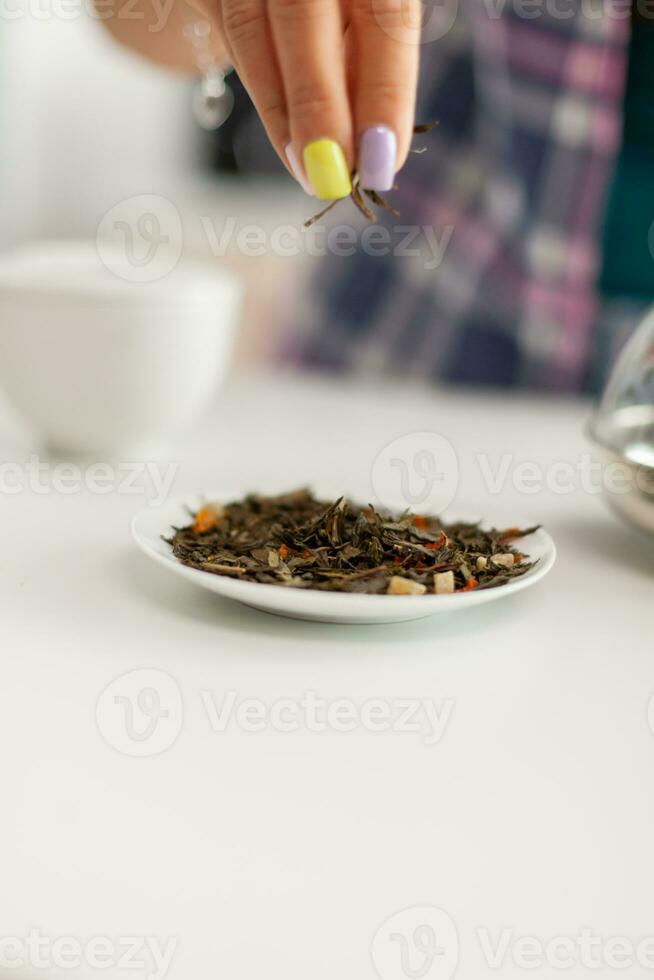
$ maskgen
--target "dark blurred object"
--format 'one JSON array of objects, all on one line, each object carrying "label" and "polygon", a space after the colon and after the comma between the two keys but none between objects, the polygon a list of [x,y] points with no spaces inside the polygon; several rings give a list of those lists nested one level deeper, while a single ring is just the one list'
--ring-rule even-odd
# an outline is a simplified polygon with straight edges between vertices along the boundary
[{"label": "dark blurred object", "polygon": [[211,132],[199,130],[199,139],[203,157],[210,169],[222,172],[266,175],[283,173],[284,169],[270,143],[263,127],[248,95],[235,72],[229,75],[228,83],[234,94],[234,107],[228,119],[218,130]]}]

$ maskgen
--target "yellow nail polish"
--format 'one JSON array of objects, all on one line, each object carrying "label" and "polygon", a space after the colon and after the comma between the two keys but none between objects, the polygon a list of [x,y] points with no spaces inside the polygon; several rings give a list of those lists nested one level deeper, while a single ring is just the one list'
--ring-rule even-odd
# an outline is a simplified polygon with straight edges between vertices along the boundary
[{"label": "yellow nail polish", "polygon": [[324,138],[309,143],[304,149],[303,155],[305,170],[317,198],[323,200],[336,200],[347,196],[351,191],[351,180],[342,148],[336,141]]}]

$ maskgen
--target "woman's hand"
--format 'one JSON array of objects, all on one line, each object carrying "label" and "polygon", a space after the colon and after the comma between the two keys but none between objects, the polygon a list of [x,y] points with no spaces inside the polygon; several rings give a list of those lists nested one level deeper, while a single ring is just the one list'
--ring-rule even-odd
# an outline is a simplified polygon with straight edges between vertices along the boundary
[{"label": "woman's hand", "polygon": [[412,133],[419,50],[420,0],[323,0],[195,0],[217,27],[222,44],[250,95],[277,153],[304,187],[321,199],[338,199],[350,193],[350,172],[356,167],[364,187],[380,191],[391,189],[395,173],[406,160]]}]

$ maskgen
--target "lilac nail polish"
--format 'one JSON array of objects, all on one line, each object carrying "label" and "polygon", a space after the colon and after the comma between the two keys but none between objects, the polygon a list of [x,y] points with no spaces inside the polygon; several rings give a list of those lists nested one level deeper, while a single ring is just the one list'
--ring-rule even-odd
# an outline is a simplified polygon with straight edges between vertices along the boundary
[{"label": "lilac nail polish", "polygon": [[304,172],[297,154],[295,151],[292,143],[288,143],[284,149],[285,155],[294,176],[304,191],[310,196],[314,196],[313,190]]},{"label": "lilac nail polish", "polygon": [[360,138],[358,160],[358,167],[361,187],[377,191],[387,191],[392,189],[395,175],[397,144],[395,133],[386,126],[376,126],[365,129]]}]

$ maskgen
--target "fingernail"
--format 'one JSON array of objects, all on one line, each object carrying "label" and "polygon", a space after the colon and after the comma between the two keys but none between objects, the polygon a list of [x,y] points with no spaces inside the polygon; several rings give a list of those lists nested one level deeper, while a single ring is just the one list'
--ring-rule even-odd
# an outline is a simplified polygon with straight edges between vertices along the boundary
[{"label": "fingernail", "polygon": [[310,196],[314,196],[312,188],[303,170],[298,156],[294,148],[292,143],[288,143],[284,149],[286,158],[294,176],[304,191]]},{"label": "fingernail", "polygon": [[386,126],[375,126],[366,129],[361,136],[359,145],[358,164],[360,183],[363,188],[378,191],[387,191],[393,188],[395,172],[397,149],[397,140],[394,132]]},{"label": "fingernail", "polygon": [[322,200],[336,200],[347,196],[351,191],[351,180],[342,147],[335,141],[327,138],[314,141],[305,146],[303,155],[305,170],[316,197]]}]

